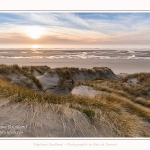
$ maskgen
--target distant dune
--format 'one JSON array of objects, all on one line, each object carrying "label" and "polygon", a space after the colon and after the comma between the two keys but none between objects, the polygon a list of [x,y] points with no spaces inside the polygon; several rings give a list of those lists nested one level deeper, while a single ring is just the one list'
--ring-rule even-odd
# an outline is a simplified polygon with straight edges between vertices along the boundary
[{"label": "distant dune", "polygon": [[47,66],[26,66],[20,67],[17,65],[0,65],[0,136],[3,137],[150,137],[150,101],[149,103],[150,95],[150,73],[122,74],[115,75],[112,70],[106,67],[94,67],[93,69],[79,68],[51,68]]}]

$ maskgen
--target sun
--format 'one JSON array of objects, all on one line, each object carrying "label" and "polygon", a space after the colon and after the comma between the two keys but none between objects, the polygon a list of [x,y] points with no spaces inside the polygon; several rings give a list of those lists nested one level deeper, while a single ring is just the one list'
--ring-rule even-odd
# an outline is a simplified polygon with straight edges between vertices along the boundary
[{"label": "sun", "polygon": [[42,34],[44,34],[43,28],[39,27],[34,26],[36,27],[33,26],[31,27],[27,27],[26,32],[26,33],[29,37],[33,39],[37,39],[41,37]]}]

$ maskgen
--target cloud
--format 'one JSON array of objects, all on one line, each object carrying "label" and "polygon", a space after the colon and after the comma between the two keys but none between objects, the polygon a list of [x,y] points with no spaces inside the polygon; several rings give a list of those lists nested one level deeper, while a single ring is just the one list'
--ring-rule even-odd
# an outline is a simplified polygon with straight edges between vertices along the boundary
[{"label": "cloud", "polygon": [[[149,28],[150,20],[150,13],[80,13],[48,12],[17,12],[11,13],[6,14],[0,13],[0,43],[3,44],[15,43],[15,44],[19,43],[26,44],[30,43],[49,44],[91,44],[133,44],[131,43],[138,44],[148,44],[150,39],[150,26]],[[26,35],[26,30],[29,26],[33,26],[33,27],[37,26],[43,28],[44,32],[41,38],[37,39],[36,41],[30,38]]]}]

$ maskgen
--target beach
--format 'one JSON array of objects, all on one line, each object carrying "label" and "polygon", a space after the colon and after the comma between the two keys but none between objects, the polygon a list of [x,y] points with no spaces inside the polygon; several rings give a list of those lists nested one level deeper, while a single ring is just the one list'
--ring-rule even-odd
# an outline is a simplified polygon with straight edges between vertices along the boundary
[{"label": "beach", "polygon": [[84,68],[88,68],[90,69],[94,67],[102,67],[102,66],[110,68],[117,74],[122,73],[128,73],[128,74],[140,72],[150,72],[150,68],[149,63],[150,65],[150,60],[126,60],[116,59],[118,60],[110,59],[87,59],[89,60],[81,59],[39,59],[41,60],[37,59],[14,59],[2,58],[4,59],[0,59],[0,64],[6,64],[8,65],[17,64],[21,66],[28,66],[33,65],[37,66],[42,65],[40,66],[46,65],[52,68],[61,67],[73,67]]},{"label": "beach", "polygon": [[8,65],[17,64],[21,66],[25,66],[36,65],[40,66],[46,65],[52,68],[61,67],[70,67],[87,68],[91,69],[94,67],[107,67],[112,69],[116,74],[123,73],[129,73],[127,74],[142,72],[150,72],[150,65],[149,67],[150,60],[149,55],[149,51],[127,51],[107,50],[103,51],[93,50],[72,51],[62,50],[22,50],[1,50],[0,53],[0,64],[6,64]]}]

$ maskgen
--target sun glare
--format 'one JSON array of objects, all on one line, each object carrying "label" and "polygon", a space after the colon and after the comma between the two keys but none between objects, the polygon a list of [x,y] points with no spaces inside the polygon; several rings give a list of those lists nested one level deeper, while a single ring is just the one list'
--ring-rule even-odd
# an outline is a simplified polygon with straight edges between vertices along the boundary
[{"label": "sun glare", "polygon": [[44,32],[42,28],[40,27],[28,27],[26,30],[27,35],[34,39],[37,39],[41,37],[41,36]]},{"label": "sun glare", "polygon": [[32,45],[32,48],[36,48],[34,49],[39,48],[41,47],[38,45]]}]

